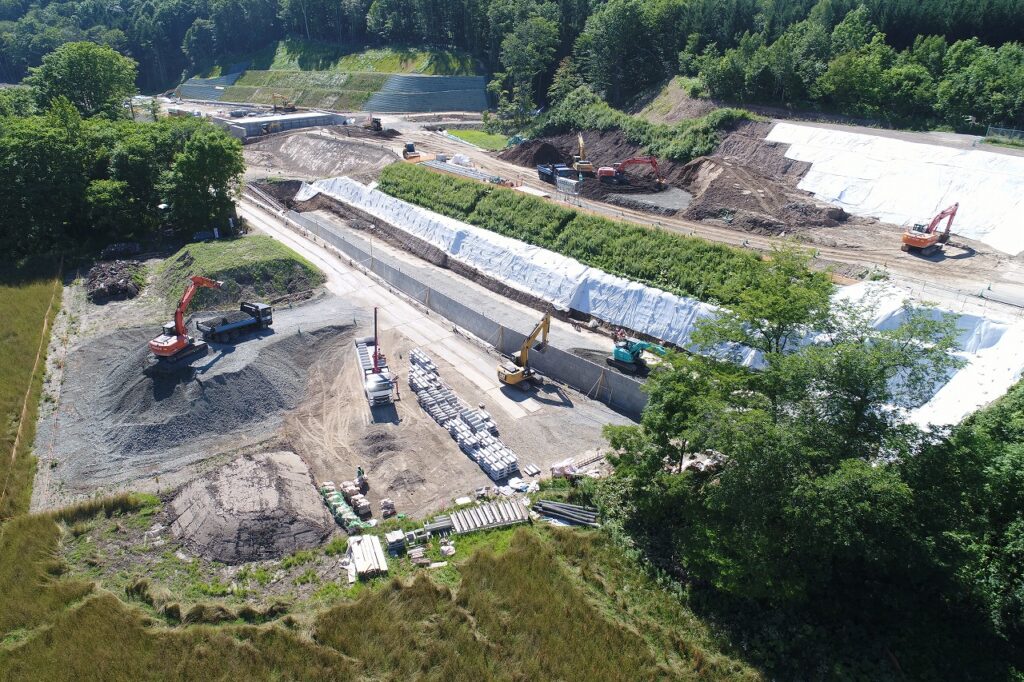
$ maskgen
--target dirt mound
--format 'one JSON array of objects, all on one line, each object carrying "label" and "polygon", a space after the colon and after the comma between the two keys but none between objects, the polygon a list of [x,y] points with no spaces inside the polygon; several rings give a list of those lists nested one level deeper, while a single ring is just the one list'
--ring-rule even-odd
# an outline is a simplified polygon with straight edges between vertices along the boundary
[{"label": "dirt mound", "polygon": [[686,166],[679,179],[695,196],[685,213],[688,218],[699,220],[720,220],[736,228],[760,234],[779,234],[815,227],[834,227],[848,217],[841,209],[814,202],[805,194],[740,162],[714,156],[697,158]]},{"label": "dirt mound", "polygon": [[96,302],[103,302],[111,300],[121,300],[133,298],[141,291],[137,280],[141,280],[142,266],[141,262],[134,260],[115,260],[96,263],[88,272],[85,282],[85,288],[89,300]]},{"label": "dirt mound", "polygon": [[230,564],[279,558],[298,550],[319,546],[334,530],[334,523],[322,502],[304,462],[292,452],[275,452],[242,457],[187,484],[172,501],[170,507],[176,517],[171,525],[171,531],[195,552],[209,559]]},{"label": "dirt mound", "polygon": [[567,158],[560,150],[550,143],[543,140],[529,140],[521,144],[503,151],[498,155],[501,159],[527,167],[532,167],[543,164],[555,164],[566,163],[572,159],[570,154]]},{"label": "dirt mound", "polygon": [[316,132],[305,131],[289,135],[273,136],[245,146],[244,155],[248,165],[264,168],[268,171],[302,179],[313,179],[346,175],[365,182],[374,180],[381,169],[398,158],[396,154],[376,141],[355,139],[361,135],[345,135],[354,139],[342,139]]},{"label": "dirt mound", "polygon": [[132,328],[89,339],[69,353],[59,413],[59,438],[54,439],[53,456],[62,462],[58,474],[68,488],[85,490],[170,473],[222,451],[261,440],[278,428],[284,412],[295,407],[305,393],[308,370],[319,354],[349,342],[352,325],[326,325],[323,319],[351,319],[351,311],[333,299],[296,308],[277,310],[273,329],[229,345],[213,344],[209,355],[192,363],[192,368],[167,376],[146,371],[152,362],[146,343],[154,334],[153,328]]}]

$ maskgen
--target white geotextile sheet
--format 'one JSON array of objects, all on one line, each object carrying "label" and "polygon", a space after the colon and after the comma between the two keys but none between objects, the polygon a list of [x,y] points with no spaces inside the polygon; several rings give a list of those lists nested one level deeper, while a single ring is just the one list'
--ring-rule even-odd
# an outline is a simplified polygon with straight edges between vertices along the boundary
[{"label": "white geotextile sheet", "polygon": [[[689,346],[690,336],[697,321],[716,313],[717,307],[686,297],[681,297],[588,267],[573,259],[425,210],[344,177],[317,181],[311,186],[304,183],[295,199],[302,202],[321,192],[361,209],[432,244],[461,261],[510,286],[543,299],[563,309],[573,308],[604,320],[683,347]],[[972,412],[1004,394],[1024,371],[1024,323],[1004,323],[973,315],[958,315],[960,354],[968,363],[940,387],[927,403],[912,411],[909,417],[917,424],[955,424]],[[910,292],[887,283],[875,282],[842,287],[835,299],[869,303],[875,310],[874,327],[880,330],[896,327],[904,314],[903,302],[911,297]],[[758,353],[749,350],[742,358],[742,365],[754,367],[761,362]]]},{"label": "white geotextile sheet", "polygon": [[[606,273],[549,250],[533,246],[426,210],[367,187],[346,177],[319,180],[311,186],[304,184],[295,198],[301,202],[321,192],[357,207],[408,232],[441,249],[460,261],[485,273],[511,287],[548,301],[564,310],[571,308],[593,315],[612,324],[632,329],[683,347],[689,346],[691,332],[697,320],[713,314],[715,307],[691,298],[682,297]],[[755,360],[752,350],[744,360],[749,365]]]},{"label": "white geotextile sheet", "polygon": [[1013,256],[1024,250],[1024,157],[911,142],[884,137],[811,126],[777,123],[766,140],[790,145],[785,157],[812,164],[798,186],[820,199],[841,207],[853,214],[875,217],[883,221],[903,226],[928,222],[939,212],[955,202],[960,204],[952,229],[955,234],[980,241]]}]

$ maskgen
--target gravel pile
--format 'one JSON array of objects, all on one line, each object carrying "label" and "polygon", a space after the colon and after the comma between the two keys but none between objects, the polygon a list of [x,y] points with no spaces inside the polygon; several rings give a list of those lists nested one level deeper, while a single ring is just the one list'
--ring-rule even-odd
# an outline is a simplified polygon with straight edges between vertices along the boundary
[{"label": "gravel pile", "polygon": [[171,511],[176,517],[171,526],[171,531],[195,552],[209,559],[231,564],[280,558],[298,550],[319,546],[330,534],[335,526],[312,481],[308,468],[298,456],[290,452],[274,452],[242,457],[187,484],[171,502]]},{"label": "gravel pile", "polygon": [[325,350],[351,342],[352,324],[325,325],[324,318],[345,319],[333,300],[275,313],[274,332],[264,337],[251,337],[232,345],[212,344],[210,354],[194,362],[192,369],[167,376],[145,371],[152,361],[146,343],[155,334],[152,328],[122,330],[89,340],[69,354],[65,384],[57,417],[58,437],[54,439],[53,457],[61,461],[56,473],[68,488],[84,490],[172,472],[224,450],[260,441],[280,426],[283,412],[294,408],[304,396],[309,367]]}]

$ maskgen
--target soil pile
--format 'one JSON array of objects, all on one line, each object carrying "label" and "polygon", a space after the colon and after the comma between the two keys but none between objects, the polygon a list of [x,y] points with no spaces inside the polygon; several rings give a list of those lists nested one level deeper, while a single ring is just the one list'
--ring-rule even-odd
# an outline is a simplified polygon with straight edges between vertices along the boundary
[{"label": "soil pile", "polygon": [[532,167],[543,164],[559,164],[571,161],[571,154],[567,157],[557,148],[552,144],[543,140],[529,140],[503,151],[498,156],[504,160],[527,167]]},{"label": "soil pile", "polygon": [[713,219],[722,221],[736,228],[760,234],[778,234],[797,231],[812,227],[834,227],[848,217],[842,209],[816,203],[805,194],[742,163],[713,156],[697,158],[686,166],[679,180],[692,192],[695,197],[685,212],[686,217],[697,220]]},{"label": "soil pile", "polygon": [[334,530],[334,523],[322,502],[306,465],[298,456],[290,452],[275,452],[242,457],[186,485],[172,501],[171,510],[176,517],[171,526],[172,532],[193,551],[209,559],[230,564],[279,558],[299,550],[319,546]]},{"label": "soil pile", "polygon": [[86,277],[85,287],[88,298],[94,302],[103,302],[111,300],[121,300],[133,298],[140,292],[140,287],[136,280],[140,278],[142,271],[142,263],[135,260],[115,260],[96,263],[89,271]]}]

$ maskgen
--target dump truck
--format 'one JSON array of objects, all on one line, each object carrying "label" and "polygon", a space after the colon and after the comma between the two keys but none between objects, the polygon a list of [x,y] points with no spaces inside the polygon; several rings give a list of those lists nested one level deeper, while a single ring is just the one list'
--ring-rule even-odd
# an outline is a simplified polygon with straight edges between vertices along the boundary
[{"label": "dump truck", "polygon": [[242,302],[238,311],[232,311],[198,321],[195,326],[202,335],[204,340],[222,343],[233,342],[243,335],[255,331],[265,329],[271,326],[273,322],[273,308],[266,303]]},{"label": "dump truck", "polygon": [[556,178],[560,177],[574,179],[578,178],[578,173],[564,164],[544,164],[536,166],[539,179],[552,185],[556,184]]},{"label": "dump truck", "polygon": [[377,327],[377,308],[374,308],[374,336],[357,338],[355,344],[358,362],[363,382],[364,394],[370,407],[390,405],[394,402],[395,382],[388,368],[386,358],[381,350],[378,342]]}]

